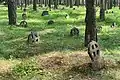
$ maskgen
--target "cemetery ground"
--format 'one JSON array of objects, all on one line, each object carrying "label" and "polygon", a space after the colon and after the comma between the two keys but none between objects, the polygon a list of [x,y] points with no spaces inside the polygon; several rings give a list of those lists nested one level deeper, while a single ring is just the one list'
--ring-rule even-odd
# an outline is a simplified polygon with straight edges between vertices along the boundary
[{"label": "cemetery ground", "polygon": [[[103,23],[99,19],[99,11],[97,11],[97,26],[102,26],[102,30],[98,33],[98,43],[100,44],[101,50],[101,55],[104,57],[105,61],[105,68],[99,71],[93,71],[90,67],[90,60],[87,53],[87,49],[84,46],[84,39],[85,25],[84,21],[85,17],[85,7],[80,7],[75,9],[75,10],[67,8],[63,10],[59,9],[57,10],[53,10],[49,11],[50,16],[41,16],[43,10],[47,9],[38,7],[40,8],[36,11],[38,12],[32,11],[32,7],[28,7],[27,10],[27,17],[28,27],[26,28],[19,27],[13,26],[9,26],[8,24],[7,7],[1,6],[0,7],[0,80],[120,80],[120,36],[120,16],[119,18],[120,11],[118,8],[114,8],[108,11],[114,11],[114,13],[112,13],[106,14],[106,19]],[[39,32],[40,36],[40,40],[37,44],[29,46],[26,43],[27,37],[31,30]],[[69,36],[70,30],[73,26],[75,26],[80,30],[80,34],[78,37],[74,36],[74,37]],[[17,11],[18,16],[18,23],[20,23],[22,19],[21,17],[22,13],[22,12],[19,7]],[[52,19],[55,23],[51,25],[47,25],[48,20]],[[113,21],[117,23],[117,27],[113,28],[110,27]],[[66,19],[64,15],[69,14],[70,18]]]}]

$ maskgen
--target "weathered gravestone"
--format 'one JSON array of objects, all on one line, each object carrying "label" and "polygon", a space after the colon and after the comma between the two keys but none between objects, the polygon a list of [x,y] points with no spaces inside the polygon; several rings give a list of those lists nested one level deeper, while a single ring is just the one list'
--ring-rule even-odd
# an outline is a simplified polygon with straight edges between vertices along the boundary
[{"label": "weathered gravestone", "polygon": [[48,25],[50,25],[54,24],[54,21],[53,20],[49,20],[48,23]]},{"label": "weathered gravestone", "polygon": [[19,26],[27,28],[25,27],[28,27],[28,25],[26,21],[21,21]]},{"label": "weathered gravestone", "polygon": [[41,16],[49,16],[49,12],[47,11],[43,11]]},{"label": "weathered gravestone", "polygon": [[96,30],[97,28],[97,32],[100,32],[102,30],[102,26],[98,25],[100,26],[97,26]]},{"label": "weathered gravestone", "polygon": [[27,17],[25,13],[22,14],[22,19],[25,20],[27,19]]},{"label": "weathered gravestone", "polygon": [[79,36],[79,29],[75,27],[73,27],[70,32],[70,36],[76,36],[74,35]]},{"label": "weathered gravestone", "polygon": [[35,43],[39,41],[39,36],[37,32],[33,31],[31,31],[31,32],[28,36],[27,42],[28,44],[33,43]]},{"label": "weathered gravestone", "polygon": [[66,19],[69,19],[70,17],[67,13],[65,16]]},{"label": "weathered gravestone", "polygon": [[104,60],[100,55],[100,48],[98,43],[94,41],[91,41],[88,45],[88,52],[90,59],[91,57],[92,65],[92,69],[95,70],[99,70],[103,68],[104,66]]},{"label": "weathered gravestone", "polygon": [[115,22],[113,22],[111,26],[111,28],[115,28],[117,26]]}]

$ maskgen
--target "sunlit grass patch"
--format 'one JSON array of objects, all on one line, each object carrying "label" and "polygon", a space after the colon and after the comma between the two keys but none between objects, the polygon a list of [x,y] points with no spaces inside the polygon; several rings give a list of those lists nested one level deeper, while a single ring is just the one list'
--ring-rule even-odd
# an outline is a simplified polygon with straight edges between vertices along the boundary
[{"label": "sunlit grass patch", "polygon": [[3,73],[5,73],[11,71],[11,69],[15,66],[20,63],[19,61],[15,60],[0,60],[0,74]]}]

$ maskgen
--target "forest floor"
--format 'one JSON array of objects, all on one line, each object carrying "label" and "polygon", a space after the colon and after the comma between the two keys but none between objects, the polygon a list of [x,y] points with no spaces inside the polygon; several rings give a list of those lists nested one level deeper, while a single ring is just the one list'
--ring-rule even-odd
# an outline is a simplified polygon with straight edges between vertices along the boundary
[{"label": "forest floor", "polygon": [[[102,22],[99,19],[99,9],[97,12],[97,27],[102,26],[102,30],[98,33],[98,43],[100,44],[101,50],[101,56],[104,57],[106,63],[106,67],[103,69],[99,71],[93,71],[90,67],[90,60],[87,53],[87,49],[84,46],[84,39],[85,25],[84,21],[85,17],[85,7],[78,7],[80,8],[74,7],[76,8],[75,10],[68,8],[63,9],[65,10],[61,10],[63,6],[62,6],[57,10],[53,10],[49,11],[50,16],[46,16],[42,17],[41,15],[43,10],[50,10],[46,8],[42,8],[38,7],[37,13],[36,11],[32,11],[32,7],[31,6],[27,8],[27,17],[28,27],[26,28],[11,26],[8,25],[8,14],[7,7],[0,5],[0,80],[120,80],[120,47],[120,36],[119,38],[120,30],[120,18],[119,16],[120,12],[119,8],[114,8],[110,10],[108,14],[106,14],[106,20]],[[40,36],[40,41],[38,44],[32,45],[29,48],[26,43],[27,37],[31,30],[39,32]],[[71,28],[73,27],[76,26],[80,31],[80,35],[77,37],[71,37],[69,33],[70,33]],[[22,19],[21,14],[22,16],[23,11],[19,8],[18,7],[17,14],[17,22],[20,23]],[[47,25],[48,20],[52,20],[51,19],[55,21],[55,23],[51,25]],[[117,26],[114,28],[110,27],[113,22],[116,22]],[[70,18],[66,19],[64,15],[69,14]],[[112,14],[111,11],[115,11]]]}]

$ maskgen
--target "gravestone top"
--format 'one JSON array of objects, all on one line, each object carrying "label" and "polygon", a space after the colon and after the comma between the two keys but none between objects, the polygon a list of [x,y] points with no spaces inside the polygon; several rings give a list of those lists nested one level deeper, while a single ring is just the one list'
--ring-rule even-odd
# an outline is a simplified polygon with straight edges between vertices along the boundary
[{"label": "gravestone top", "polygon": [[103,68],[104,68],[104,59],[100,57],[100,49],[99,44],[95,41],[92,40],[88,45],[88,52],[90,59],[91,57],[92,65],[92,69],[95,70],[99,70]]},{"label": "gravestone top", "polygon": [[49,12],[47,11],[43,11],[41,16],[49,16]]},{"label": "gravestone top", "polygon": [[88,53],[92,61],[94,61],[96,57],[100,57],[100,49],[99,44],[95,41],[92,40],[88,45]]}]

